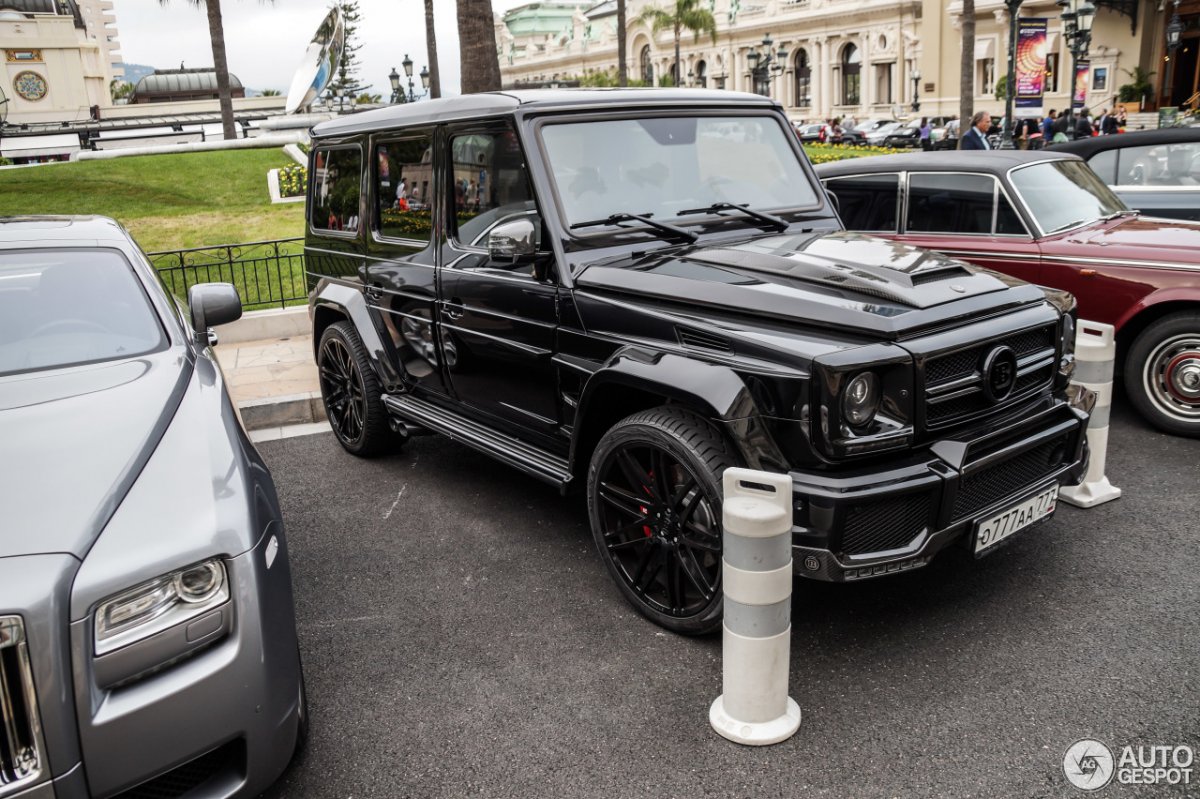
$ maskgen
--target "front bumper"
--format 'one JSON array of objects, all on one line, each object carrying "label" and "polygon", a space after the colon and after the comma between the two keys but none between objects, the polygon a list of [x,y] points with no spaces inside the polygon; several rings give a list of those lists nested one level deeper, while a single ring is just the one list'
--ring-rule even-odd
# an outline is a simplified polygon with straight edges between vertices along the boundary
[{"label": "front bumper", "polygon": [[835,475],[792,472],[794,502],[793,561],[796,575],[826,581],[849,581],[908,571],[928,564],[937,552],[968,537],[976,523],[1055,483],[1076,485],[1085,473],[1089,455],[1086,439],[1087,411],[1095,398],[1087,391],[1075,391],[1070,402],[1049,401],[1032,412],[983,432],[950,436],[931,445],[925,457],[881,471],[877,469]]}]

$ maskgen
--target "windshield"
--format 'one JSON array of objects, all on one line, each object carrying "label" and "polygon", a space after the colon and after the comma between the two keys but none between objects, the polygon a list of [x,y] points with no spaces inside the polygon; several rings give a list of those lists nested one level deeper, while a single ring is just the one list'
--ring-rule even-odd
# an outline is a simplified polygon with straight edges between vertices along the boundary
[{"label": "windshield", "polygon": [[1117,213],[1128,211],[1127,207],[1083,161],[1058,160],[1015,169],[1011,173],[1011,181],[1043,232],[1048,234],[1077,226]]},{"label": "windshield", "polygon": [[0,253],[0,375],[129,357],[157,349],[163,342],[163,330],[129,263],[114,251],[23,250]]},{"label": "windshield", "polygon": [[[541,136],[565,224],[569,226],[624,212],[651,216],[657,221],[680,218],[682,211],[707,207],[717,203],[733,203],[757,210],[792,209],[818,205],[814,187],[789,139],[795,139],[773,116],[692,116],[547,124],[542,130]],[[706,221],[704,216],[684,216],[687,225]]]}]

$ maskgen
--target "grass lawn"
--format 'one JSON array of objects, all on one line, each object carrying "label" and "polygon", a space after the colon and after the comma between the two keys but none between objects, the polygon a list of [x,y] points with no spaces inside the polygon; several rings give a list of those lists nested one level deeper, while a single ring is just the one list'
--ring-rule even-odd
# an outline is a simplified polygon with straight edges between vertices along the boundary
[{"label": "grass lawn", "polygon": [[125,225],[147,252],[221,244],[303,236],[303,203],[272,205],[267,189],[266,174],[269,169],[294,164],[280,148],[125,157],[0,171],[0,215],[27,214],[96,214],[114,217]]}]

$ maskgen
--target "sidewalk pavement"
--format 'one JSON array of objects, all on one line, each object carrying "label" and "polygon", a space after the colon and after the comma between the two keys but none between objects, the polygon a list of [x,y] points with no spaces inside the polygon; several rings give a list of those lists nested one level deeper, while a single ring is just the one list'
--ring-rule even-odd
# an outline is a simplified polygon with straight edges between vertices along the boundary
[{"label": "sidewalk pavement", "polygon": [[256,442],[329,429],[320,395],[311,335],[293,335],[273,338],[217,344],[215,351],[222,368],[231,397],[240,411],[245,426]]}]

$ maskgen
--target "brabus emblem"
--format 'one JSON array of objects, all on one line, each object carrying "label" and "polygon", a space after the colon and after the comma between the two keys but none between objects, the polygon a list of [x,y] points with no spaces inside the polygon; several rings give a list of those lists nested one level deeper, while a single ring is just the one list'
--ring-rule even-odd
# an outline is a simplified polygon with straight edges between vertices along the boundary
[{"label": "brabus emblem", "polygon": [[983,390],[987,398],[994,403],[1001,402],[1010,395],[1016,383],[1017,371],[1017,361],[1015,353],[1010,347],[1000,346],[991,350],[986,357],[983,364]]}]

